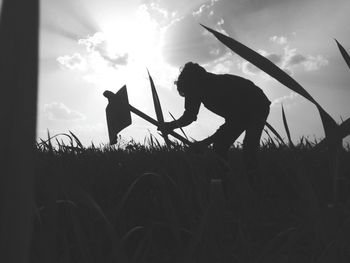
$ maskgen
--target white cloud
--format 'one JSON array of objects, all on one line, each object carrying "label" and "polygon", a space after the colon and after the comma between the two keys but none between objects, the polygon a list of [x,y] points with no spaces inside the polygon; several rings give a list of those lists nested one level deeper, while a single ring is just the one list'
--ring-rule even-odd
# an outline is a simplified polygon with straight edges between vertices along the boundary
[{"label": "white cloud", "polygon": [[96,50],[100,44],[103,44],[106,40],[105,35],[101,32],[100,32],[95,33],[95,34],[84,39],[80,39],[78,40],[78,44],[85,45],[87,49],[88,52],[91,52],[96,51]]},{"label": "white cloud", "polygon": [[304,66],[304,68],[308,71],[313,71],[317,70],[322,67],[328,65],[328,63],[329,63],[327,59],[321,55],[316,55],[318,56],[307,56],[307,60],[303,62]]},{"label": "white cloud", "polygon": [[283,69],[287,69],[293,72],[293,68],[294,69],[299,66],[300,67],[306,71],[314,71],[319,69],[324,66],[328,65],[328,60],[322,55],[315,55],[317,56],[309,55],[304,55],[297,52],[297,49],[293,48],[290,48],[287,44],[284,49],[284,55],[282,67]]},{"label": "white cloud", "polygon": [[231,73],[232,70],[235,65],[233,60],[232,59],[232,58],[227,55],[224,55],[223,58],[215,61],[209,65],[207,66],[210,68],[209,71],[214,73],[217,74],[227,74]]},{"label": "white cloud", "polygon": [[192,12],[192,15],[195,17],[199,17],[203,15],[204,13],[208,13],[208,15],[213,15],[213,10],[209,10],[212,9],[216,2],[220,1],[218,0],[212,0],[208,3],[206,3],[200,6],[198,10]]},{"label": "white cloud", "polygon": [[[198,9],[192,12],[192,16],[201,23],[202,23],[206,25],[211,25],[212,28],[219,32],[227,35],[227,33],[223,28],[224,22],[225,22],[222,16],[216,14],[215,11],[215,7],[218,1],[220,0],[212,0],[207,3],[202,4]],[[203,34],[205,35],[209,35],[209,31],[203,30]]]},{"label": "white cloud", "polygon": [[271,104],[271,107],[274,107],[284,102],[289,102],[296,99],[297,98],[301,96],[299,95],[298,94],[294,92],[290,92],[289,95],[286,95],[273,100]]},{"label": "white cloud", "polygon": [[75,53],[72,55],[67,55],[61,56],[57,58],[58,63],[63,67],[72,70],[86,70],[87,68],[87,62],[85,58],[79,53]]},{"label": "white cloud", "polygon": [[70,109],[65,105],[63,103],[53,102],[52,103],[44,105],[44,113],[46,117],[50,120],[61,121],[72,121],[83,120],[87,118],[82,114],[76,111]]},{"label": "white cloud", "polygon": [[288,39],[284,36],[272,36],[271,38],[270,36],[270,41],[271,41],[280,45],[283,45],[288,43]]},{"label": "white cloud", "polygon": [[115,51],[117,50],[111,50],[109,46],[107,44],[107,40],[105,34],[101,32],[100,32],[95,33],[95,34],[84,39],[80,39],[78,40],[78,44],[83,45],[86,47],[86,52],[87,50],[88,55],[90,55],[94,54],[100,56],[102,58],[112,66],[115,67],[119,65],[126,65],[128,62],[129,54],[124,50]]},{"label": "white cloud", "polygon": [[[328,60],[322,55],[306,55],[302,54],[295,48],[291,48],[287,38],[283,36],[274,36],[269,38],[273,42],[283,46],[282,53],[270,53],[264,50],[260,50],[257,52],[265,57],[278,66],[288,74],[293,75],[296,70],[313,71],[317,70],[324,66],[328,65]],[[246,61],[242,61],[239,65],[243,73],[251,76],[259,74],[265,78],[271,78],[259,69],[250,63]]]}]

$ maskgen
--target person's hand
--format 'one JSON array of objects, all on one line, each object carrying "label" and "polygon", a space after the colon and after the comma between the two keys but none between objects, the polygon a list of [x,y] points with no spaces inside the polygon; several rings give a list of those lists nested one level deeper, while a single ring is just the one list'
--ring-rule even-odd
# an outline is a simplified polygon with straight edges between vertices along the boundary
[{"label": "person's hand", "polygon": [[174,128],[171,122],[164,122],[166,123],[159,124],[157,130],[161,132],[162,134],[166,135],[173,131]]}]

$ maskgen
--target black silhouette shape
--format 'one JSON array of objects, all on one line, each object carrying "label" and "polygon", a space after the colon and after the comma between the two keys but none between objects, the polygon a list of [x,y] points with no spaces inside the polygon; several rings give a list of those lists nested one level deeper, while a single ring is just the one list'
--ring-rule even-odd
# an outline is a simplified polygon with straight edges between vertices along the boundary
[{"label": "black silhouette shape", "polygon": [[[131,112],[156,126],[160,126],[160,123],[144,113],[130,105],[128,99],[128,95],[126,85],[125,85],[116,93],[106,90],[103,94],[108,100],[108,104],[106,108],[106,116],[109,136],[111,145],[117,143],[118,139],[118,133],[122,130],[127,127],[131,124]],[[168,133],[173,136],[187,145],[191,145],[191,143],[185,138],[178,134],[174,132]]]},{"label": "black silhouette shape", "polygon": [[260,88],[255,85],[252,81],[235,75],[224,74],[220,75],[208,72],[202,67],[196,63],[188,62],[183,68],[176,83],[179,94],[185,98],[185,110],[182,116],[178,120],[164,123],[158,127],[163,133],[168,133],[176,128],[187,126],[197,119],[197,115],[199,111],[201,103],[207,108],[225,119],[225,123],[211,136],[203,140],[196,143],[194,147],[202,148],[213,143],[213,148],[216,153],[224,159],[228,160],[228,151],[230,147],[239,136],[246,130],[246,134],[243,143],[244,159],[247,170],[257,169],[257,153],[259,146],[261,135],[269,113],[269,107],[271,103]]}]

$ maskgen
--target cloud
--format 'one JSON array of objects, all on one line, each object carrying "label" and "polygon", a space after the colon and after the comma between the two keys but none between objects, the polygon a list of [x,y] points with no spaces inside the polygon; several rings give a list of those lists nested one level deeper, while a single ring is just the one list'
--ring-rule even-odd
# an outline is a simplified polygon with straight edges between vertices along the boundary
[{"label": "cloud", "polygon": [[72,121],[83,120],[87,118],[82,114],[76,111],[70,109],[65,105],[63,103],[53,102],[52,103],[44,105],[44,113],[46,117],[50,120],[59,121]]},{"label": "cloud", "polygon": [[282,67],[283,69],[287,69],[293,72],[294,68],[295,70],[297,66],[302,69],[306,71],[314,71],[319,69],[324,66],[328,65],[328,61],[324,56],[319,54],[315,56],[311,55],[304,55],[300,53],[298,53],[297,49],[293,48],[290,48],[288,44],[284,48],[283,60]]},{"label": "cloud", "polygon": [[298,54],[294,54],[296,55],[291,56],[288,62],[289,65],[292,66],[297,65],[306,61],[307,59],[304,55]]},{"label": "cloud", "polygon": [[166,29],[164,41],[163,55],[168,63],[175,66],[180,66],[189,61],[194,61],[203,64],[216,59],[227,53],[227,48],[210,35],[211,34],[199,25],[203,24],[212,28],[222,33],[227,34],[224,28],[225,20],[215,12],[215,8],[219,0],[210,0],[198,6],[179,19],[175,21]]},{"label": "cloud", "polygon": [[78,44],[85,47],[85,52],[79,53],[75,53],[72,55],[64,55],[57,58],[58,63],[64,68],[72,70],[77,70],[84,71],[93,70],[97,65],[102,66],[104,63],[106,67],[110,66],[115,68],[119,66],[124,66],[128,64],[129,58],[129,54],[125,52],[112,52],[108,50],[105,35],[101,32],[97,32],[91,36],[77,40]]},{"label": "cloud", "polygon": [[89,36],[86,38],[80,39],[78,40],[78,44],[85,45],[88,52],[94,52],[100,45],[104,43],[106,39],[105,38],[104,34],[101,32],[97,32],[92,35],[93,36]]},{"label": "cloud", "polygon": [[314,71],[319,69],[324,66],[328,65],[329,63],[327,59],[321,55],[316,55],[318,56],[307,56],[306,60],[303,62],[305,70],[310,71]]},{"label": "cloud", "polygon": [[[297,70],[312,71],[318,70],[322,67],[328,65],[328,60],[322,55],[306,55],[299,53],[296,48],[291,48],[287,37],[283,36],[274,36],[269,38],[272,42],[282,46],[282,53],[276,53],[274,52],[270,53],[264,50],[260,50],[257,52],[265,57],[278,66],[288,74],[293,75]],[[271,78],[268,76],[259,69],[247,61],[242,61],[244,62],[240,62],[240,67],[243,73],[250,75],[263,74],[261,75],[267,78]]]},{"label": "cloud", "polygon": [[129,54],[125,52],[115,52],[117,51],[112,52],[108,50],[107,43],[105,35],[101,32],[97,32],[91,36],[86,37],[88,38],[79,39],[77,43],[85,46],[88,53],[89,54],[96,54],[100,56],[107,62],[112,66],[117,67],[115,66],[122,65],[127,65],[128,63]]},{"label": "cloud", "polygon": [[110,63],[111,66],[123,65],[123,66],[128,64],[128,60],[129,56],[127,53],[118,55],[109,55],[101,53],[100,53],[103,58]]},{"label": "cloud", "polygon": [[[211,0],[203,4],[196,10],[192,12],[192,16],[200,23],[211,27],[217,31],[223,33],[223,34],[227,34],[227,33],[223,27],[225,22],[221,15],[216,13],[216,6],[219,1],[220,0]],[[205,31],[204,32],[205,35],[210,35],[209,32]]]},{"label": "cloud", "polygon": [[271,38],[270,36],[270,41],[271,41],[280,45],[288,44],[287,43],[288,41],[286,37],[284,36],[272,36]]},{"label": "cloud", "polygon": [[74,53],[73,55],[67,55],[61,56],[57,58],[58,63],[63,67],[72,70],[76,70],[74,69],[81,70],[85,70],[87,67],[87,63],[86,59],[82,57],[82,55],[78,53]]},{"label": "cloud", "polygon": [[192,14],[195,17],[201,17],[202,15],[206,15],[213,16],[214,14],[213,10],[212,9],[216,2],[220,1],[218,0],[210,0],[208,4],[208,2],[201,5],[198,10],[193,11]]},{"label": "cloud", "polygon": [[284,102],[289,102],[294,100],[299,97],[301,96],[299,95],[298,94],[294,92],[290,92],[289,95],[286,95],[273,100],[271,104],[271,107],[274,107]]},{"label": "cloud", "polygon": [[218,74],[225,74],[234,73],[233,70],[234,72],[237,68],[237,65],[236,60],[237,60],[231,52],[227,52],[226,54],[215,60],[203,65],[208,71]]},{"label": "cloud", "polygon": [[283,59],[283,55],[279,54],[278,54],[270,53],[272,54],[267,54],[266,57],[268,59],[274,63],[278,65],[280,65],[282,63]]},{"label": "cloud", "polygon": [[153,20],[157,21],[157,22],[160,27],[164,27],[169,25],[176,17],[176,12],[171,12],[168,10],[162,7],[161,7],[159,3],[151,2],[152,3],[140,5],[142,6],[141,7],[145,9],[149,14],[152,18]]}]

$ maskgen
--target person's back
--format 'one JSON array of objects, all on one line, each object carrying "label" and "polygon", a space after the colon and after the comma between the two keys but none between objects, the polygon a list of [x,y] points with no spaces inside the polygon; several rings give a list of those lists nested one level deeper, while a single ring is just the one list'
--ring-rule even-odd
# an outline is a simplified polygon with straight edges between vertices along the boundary
[{"label": "person's back", "polygon": [[205,81],[201,81],[198,86],[192,88],[196,89],[193,96],[197,96],[204,105],[207,108],[213,112],[227,119],[245,120],[253,117],[256,113],[256,109],[269,106],[270,102],[261,89],[255,85],[252,81],[239,76],[226,74],[220,75],[207,72],[207,75]]}]

